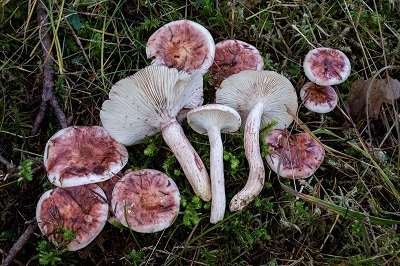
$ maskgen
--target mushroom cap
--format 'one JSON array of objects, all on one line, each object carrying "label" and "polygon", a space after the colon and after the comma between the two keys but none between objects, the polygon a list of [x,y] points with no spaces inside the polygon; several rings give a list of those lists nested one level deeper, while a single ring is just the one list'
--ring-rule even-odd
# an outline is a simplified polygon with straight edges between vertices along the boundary
[{"label": "mushroom cap", "polygon": [[193,108],[196,103],[201,104],[203,97],[203,77],[197,72],[191,75],[185,72],[163,66],[149,66],[140,70],[133,75],[119,81],[113,86],[109,94],[109,99],[104,102],[100,113],[100,117],[103,125],[113,138],[125,145],[132,145],[138,143],[148,136],[154,135],[160,131],[162,125],[174,119],[183,108]]},{"label": "mushroom cap", "polygon": [[222,133],[231,132],[237,131],[241,124],[241,118],[238,112],[232,108],[228,106],[219,104],[207,104],[209,105],[200,106],[191,110],[187,115],[188,123],[192,129],[198,133],[203,134],[207,134],[209,127],[219,127]]},{"label": "mushroom cap", "polygon": [[[106,201],[104,192],[95,184],[66,188],[55,187],[55,188],[45,192],[40,198],[36,210],[36,217],[39,228],[43,235],[46,235],[51,242],[58,246],[62,243],[66,245],[68,250],[73,251],[83,248],[93,241],[102,230],[107,220],[109,207]],[[65,229],[70,230],[75,234],[75,238],[68,243],[64,243],[64,237],[63,232]]]},{"label": "mushroom cap", "polygon": [[332,86],[321,86],[316,84],[312,82],[308,82],[301,88],[300,93],[300,97],[303,102],[305,107],[309,110],[318,113],[327,113],[333,110],[337,105],[337,94]]},{"label": "mushroom cap", "polygon": [[162,172],[150,169],[145,169],[137,171],[130,171],[122,177],[121,181],[117,183],[113,191],[112,198],[112,207],[119,222],[137,232],[146,233],[150,233],[160,231],[170,226],[175,220],[178,214],[180,205],[180,196],[179,191],[174,181]]},{"label": "mushroom cap", "polygon": [[72,126],[60,130],[47,141],[44,153],[44,165],[50,182],[59,187],[68,187],[77,186],[104,181],[110,178],[120,171],[126,164],[128,160],[128,153],[125,147],[112,138],[108,132],[103,127],[97,126]]},{"label": "mushroom cap", "polygon": [[302,178],[306,178],[312,175],[321,165],[324,159],[325,152],[322,146],[310,136],[306,133],[299,133],[288,136],[284,130],[275,129],[270,135],[263,137],[263,142],[269,145],[269,153],[266,158],[266,160],[271,169],[281,177],[295,179]]},{"label": "mushroom cap", "polygon": [[215,51],[215,44],[213,38],[208,30],[198,23],[188,20],[178,20],[166,24],[152,34],[147,42],[146,49],[147,58],[156,57],[151,64],[159,65],[163,65],[185,71],[191,73],[195,70],[199,70],[201,74],[205,74],[212,64],[213,62]]},{"label": "mushroom cap", "polygon": [[214,61],[212,65],[209,70],[214,84],[218,85],[226,78],[233,74],[239,73],[240,71],[247,70],[263,70],[264,64],[263,59],[260,54],[258,50],[253,46],[245,42],[238,40],[226,40],[220,42],[216,44],[216,47]]},{"label": "mushroom cap", "polygon": [[277,120],[276,128],[286,128],[293,120],[287,110],[295,113],[298,105],[297,100],[297,96],[294,88],[290,81],[284,76],[272,71],[262,71],[246,70],[232,75],[223,81],[216,93],[216,102],[222,104],[230,106],[239,112],[244,122],[252,108],[259,103],[262,103],[264,107],[261,124],[264,125]]},{"label": "mushroom cap", "polygon": [[324,86],[328,86],[338,84],[343,82],[349,77],[351,69],[351,65],[349,60],[347,56],[342,52],[336,49],[330,48],[320,47],[322,48],[316,48],[308,52],[304,60],[303,65],[304,71],[309,80],[319,85]]}]

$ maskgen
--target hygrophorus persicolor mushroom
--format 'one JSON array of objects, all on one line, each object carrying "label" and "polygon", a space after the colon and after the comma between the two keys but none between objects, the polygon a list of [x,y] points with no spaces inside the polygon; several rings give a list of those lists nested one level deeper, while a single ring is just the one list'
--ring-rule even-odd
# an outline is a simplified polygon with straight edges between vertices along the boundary
[{"label": "hygrophorus persicolor mushroom", "polygon": [[201,74],[205,74],[213,62],[215,51],[215,44],[213,38],[207,29],[198,23],[188,20],[179,20],[168,23],[160,28],[150,36],[146,46],[146,50],[147,58],[155,58],[152,63],[156,65],[163,65],[185,71],[191,74],[194,70],[198,70]]},{"label": "hygrophorus persicolor mushroom", "polygon": [[112,198],[112,207],[116,217],[121,224],[135,231],[143,233],[150,233],[160,231],[170,226],[175,220],[178,214],[180,205],[180,193],[174,181],[162,172],[150,169],[145,169],[137,171],[131,171],[124,175],[120,181],[116,185],[113,191]]},{"label": "hygrophorus persicolor mushroom", "polygon": [[[44,193],[40,198],[36,210],[36,218],[42,234],[47,236],[50,241],[56,245],[65,244],[68,250],[73,251],[83,248],[96,238],[103,228],[107,220],[109,207],[106,201],[104,192],[95,184],[65,188],[57,187]],[[67,243],[64,237],[65,230],[71,231],[75,236],[73,240]]]},{"label": "hygrophorus persicolor mushroom", "polygon": [[244,143],[245,153],[250,169],[249,176],[246,185],[239,193],[235,195],[231,201],[230,206],[230,211],[240,210],[248,204],[261,192],[265,178],[265,170],[262,157],[260,153],[259,134],[260,126],[266,125],[275,121],[275,128],[286,128],[294,120],[288,111],[295,113],[297,109],[297,96],[294,87],[287,78],[273,71],[258,71],[246,70],[230,76],[222,82],[220,87],[216,93],[216,102],[230,106],[240,113],[243,121],[245,121],[244,132]]},{"label": "hygrophorus persicolor mushroom", "polygon": [[188,112],[187,116],[188,122],[192,129],[201,134],[208,134],[210,145],[210,173],[212,197],[210,223],[216,223],[222,220],[224,216],[226,203],[224,181],[223,152],[223,146],[220,133],[233,132],[239,129],[241,122],[241,118],[238,112],[232,108],[224,105],[216,104],[209,104],[195,108]]},{"label": "hygrophorus persicolor mushroom", "polygon": [[258,50],[253,46],[245,42],[238,40],[226,40],[220,42],[216,44],[216,47],[214,61],[212,65],[209,70],[214,85],[219,86],[222,81],[229,76],[240,72],[244,70],[263,70],[264,63],[262,58]]},{"label": "hygrophorus persicolor mushroom", "polygon": [[337,94],[334,89],[330,86],[321,86],[316,84],[312,82],[308,82],[300,89],[300,97],[306,108],[311,111],[318,113],[327,113],[331,111],[336,107],[337,103]]},{"label": "hygrophorus persicolor mushroom", "polygon": [[193,108],[193,102],[199,102],[203,95],[203,80],[201,74],[195,73],[191,75],[185,72],[163,66],[148,66],[133,75],[119,81],[112,88],[109,94],[110,99],[103,103],[100,117],[103,125],[106,129],[116,140],[125,145],[132,145],[138,143],[144,139],[161,131],[163,137],[165,141],[175,155],[195,193],[203,199],[207,201],[211,199],[211,188],[208,174],[202,161],[186,137],[176,118],[181,109],[188,107]]},{"label": "hygrophorus persicolor mushroom", "polygon": [[320,48],[316,48],[308,52],[304,60],[303,65],[304,71],[309,80],[317,84],[322,86],[326,86],[335,85],[341,83],[347,79],[350,74],[351,69],[351,65],[349,60],[347,56],[342,52],[332,48],[328,48],[322,47]]},{"label": "hygrophorus persicolor mushroom", "polygon": [[323,161],[325,153],[324,148],[307,133],[299,133],[288,136],[284,130],[277,130],[272,130],[272,133],[264,137],[263,138],[263,142],[269,146],[268,154],[266,160],[271,169],[281,177],[294,179],[301,178],[306,178],[310,176],[319,168]]},{"label": "hygrophorus persicolor mushroom", "polygon": [[109,179],[121,170],[126,164],[128,160],[128,153],[125,147],[112,138],[109,134],[103,127],[95,126],[73,126],[60,130],[49,139],[46,145],[44,153],[44,165],[46,169],[49,180],[55,185],[61,187],[70,187],[99,182]]}]

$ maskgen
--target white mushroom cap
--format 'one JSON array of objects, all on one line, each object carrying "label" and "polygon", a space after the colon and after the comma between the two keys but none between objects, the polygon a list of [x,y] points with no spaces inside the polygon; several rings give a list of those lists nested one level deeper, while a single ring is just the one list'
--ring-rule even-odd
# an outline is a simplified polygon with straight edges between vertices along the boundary
[{"label": "white mushroom cap", "polygon": [[300,97],[303,102],[305,107],[309,110],[318,113],[327,113],[333,110],[337,105],[337,94],[334,89],[330,86],[320,86],[312,82],[308,82],[301,88],[300,93]]},{"label": "white mushroom cap", "polygon": [[100,113],[100,117],[103,125],[106,129],[116,140],[125,145],[130,145],[137,144],[145,138],[160,132],[162,125],[175,118],[184,107],[192,107],[197,103],[201,104],[203,95],[203,81],[202,77],[198,72],[191,75],[185,72],[163,66],[148,66],[133,75],[119,81],[113,86],[109,94],[109,99],[104,102]]},{"label": "white mushroom cap", "polygon": [[[47,236],[50,241],[55,245],[66,244],[68,250],[73,251],[83,248],[93,241],[102,230],[107,220],[109,207],[106,201],[104,192],[95,184],[66,188],[57,187],[44,193],[40,198],[36,210],[36,218],[42,234]],[[63,243],[64,239],[63,232],[64,229],[71,230],[75,235],[75,239],[68,243]]]},{"label": "white mushroom cap", "polygon": [[303,65],[304,71],[309,80],[317,84],[322,86],[326,86],[335,85],[343,82],[349,77],[351,69],[351,65],[349,60],[347,56],[342,52],[332,48],[328,48],[322,47],[320,48],[316,48],[308,52],[304,60]]},{"label": "white mushroom cap", "polygon": [[238,130],[241,123],[241,119],[239,113],[232,108],[224,105],[216,104],[209,104],[192,109],[187,116],[189,125],[197,132],[201,134],[207,134],[210,142],[210,167],[211,187],[212,197],[210,221],[212,223],[216,223],[222,220],[224,216],[226,204],[224,181],[223,158],[223,146],[221,138],[221,132],[232,132]]},{"label": "white mushroom cap", "polygon": [[309,135],[306,133],[299,133],[288,136],[284,130],[273,130],[271,134],[264,137],[263,142],[269,145],[269,153],[266,158],[266,160],[271,169],[281,177],[293,179],[302,178],[306,178],[312,175],[321,165],[324,159],[325,152],[323,147]]},{"label": "white mushroom cap", "polygon": [[247,70],[263,70],[264,64],[263,59],[260,54],[258,50],[253,46],[245,42],[238,40],[225,40],[216,44],[216,47],[214,61],[212,65],[209,70],[212,78],[215,85],[219,85],[224,79],[233,74],[239,73],[240,71]]},{"label": "white mushroom cap", "polygon": [[260,127],[270,122],[277,121],[275,127],[280,128],[285,128],[291,123],[293,119],[290,113],[295,113],[297,108],[297,96],[293,86],[287,78],[275,72],[269,71],[260,71],[246,70],[230,76],[222,82],[220,88],[216,93],[216,102],[227,105],[239,111],[245,123],[244,130],[244,143],[245,153],[249,166],[249,177],[243,189],[233,197],[230,203],[230,211],[240,210],[252,201],[261,191],[263,187],[265,179],[265,167],[260,153],[259,136]]},{"label": "white mushroom cap", "polygon": [[49,139],[46,145],[44,153],[44,165],[46,169],[49,180],[55,185],[61,187],[70,187],[99,182],[109,179],[121,170],[126,164],[128,160],[128,153],[125,147],[112,138],[108,132],[103,127],[95,126],[73,126],[60,130]]},{"label": "white mushroom cap", "polygon": [[115,186],[112,196],[112,207],[119,222],[123,225],[137,232],[146,233],[150,233],[160,231],[170,226],[175,220],[178,214],[180,205],[180,193],[174,181],[162,172],[150,169],[144,169],[137,171],[131,171],[124,175],[120,181]]},{"label": "white mushroom cap", "polygon": [[208,105],[201,106],[191,110],[187,115],[188,122],[192,129],[201,134],[207,134],[209,127],[215,127],[219,128],[222,133],[230,132],[234,132],[238,130],[240,126],[241,122],[241,118],[237,111],[230,107],[225,105],[217,104],[206,104]]},{"label": "white mushroom cap", "polygon": [[154,57],[155,58],[152,63],[156,65],[163,65],[185,71],[191,73],[195,70],[199,70],[201,74],[205,74],[212,64],[213,62],[215,51],[215,44],[213,38],[208,30],[198,23],[188,20],[177,20],[169,23],[163,26],[153,33],[149,39],[146,46],[146,53],[148,58]]},{"label": "white mushroom cap", "polygon": [[285,77],[273,71],[260,71],[246,70],[230,76],[222,82],[220,87],[216,93],[216,102],[222,104],[229,106],[238,111],[241,115],[244,122],[249,113],[256,104],[263,103],[263,112],[261,125],[267,124],[273,121],[277,121],[276,128],[285,128],[290,125],[293,120],[287,111],[288,108],[292,113],[296,113],[298,105],[297,100],[297,96],[294,88],[290,81]]}]

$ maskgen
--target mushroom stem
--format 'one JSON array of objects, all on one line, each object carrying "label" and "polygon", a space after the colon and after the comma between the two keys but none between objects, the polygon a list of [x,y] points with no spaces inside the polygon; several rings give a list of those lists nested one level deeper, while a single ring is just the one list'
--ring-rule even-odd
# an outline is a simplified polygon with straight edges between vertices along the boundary
[{"label": "mushroom stem", "polygon": [[215,126],[208,129],[208,134],[210,145],[210,169],[211,187],[212,197],[211,208],[210,223],[216,223],[222,220],[224,216],[226,203],[224,181],[223,153],[223,144],[222,144],[220,128]]},{"label": "mushroom stem", "polygon": [[260,151],[259,136],[259,130],[264,107],[262,103],[258,103],[251,110],[246,120],[244,136],[244,141],[245,155],[248,161],[250,170],[248,179],[243,189],[233,197],[230,203],[230,211],[236,211],[241,209],[250,203],[261,191],[263,187],[265,178],[265,170]]},{"label": "mushroom stem", "polygon": [[172,151],[180,164],[184,172],[186,177],[191,185],[196,195],[208,202],[211,198],[211,190],[209,177],[205,167],[201,159],[195,150],[186,137],[183,131],[181,126],[175,118],[161,127],[162,135],[165,141]]}]

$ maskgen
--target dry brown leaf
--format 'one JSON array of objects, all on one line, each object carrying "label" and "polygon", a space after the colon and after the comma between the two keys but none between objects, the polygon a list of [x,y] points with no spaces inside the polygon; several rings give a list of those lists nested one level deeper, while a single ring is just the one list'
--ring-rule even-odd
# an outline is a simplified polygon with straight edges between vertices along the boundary
[{"label": "dry brown leaf", "polygon": [[[388,76],[384,79],[366,79],[368,80],[360,79],[355,81],[352,85],[352,89],[349,95],[348,101],[346,107],[350,115],[355,122],[365,119],[367,117],[366,106],[368,106],[368,114],[369,118],[374,119],[378,119],[381,109],[381,105],[384,103],[391,103],[396,100],[400,98],[400,82],[396,79],[394,79]],[[369,91],[369,96],[367,97],[368,89]]]}]

